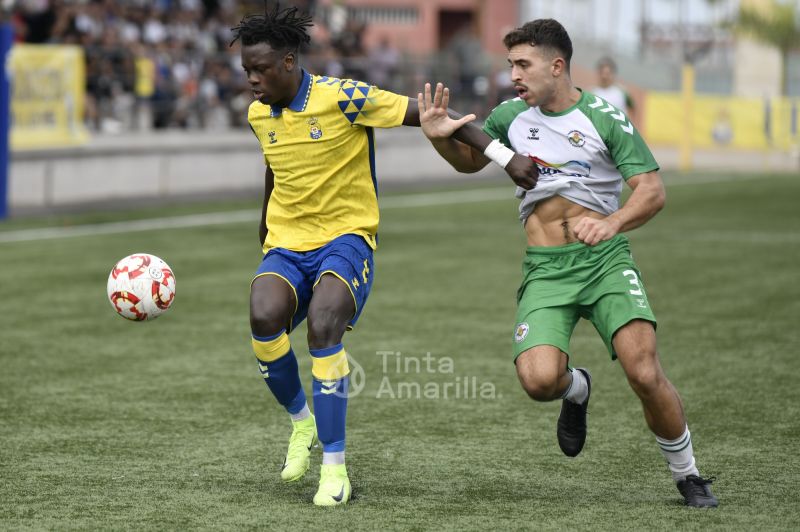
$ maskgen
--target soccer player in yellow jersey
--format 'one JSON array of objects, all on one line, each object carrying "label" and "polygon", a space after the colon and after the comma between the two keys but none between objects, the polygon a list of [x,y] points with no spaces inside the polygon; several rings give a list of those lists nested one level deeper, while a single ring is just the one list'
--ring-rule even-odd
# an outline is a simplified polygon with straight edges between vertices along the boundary
[{"label": "soccer player in yellow jersey", "polygon": [[[251,286],[250,315],[253,347],[263,376],[271,392],[290,415],[294,426],[281,475],[285,482],[300,480],[308,470],[310,450],[319,439],[323,449],[319,486],[313,503],[331,507],[348,501],[351,491],[344,460],[349,366],[342,340],[345,331],[355,325],[366,301],[374,276],[373,258],[379,219],[376,186],[373,127],[420,126],[418,103],[363,82],[312,75],[299,66],[298,48],[311,40],[306,32],[312,21],[294,8],[282,10],[277,6],[263,14],[246,16],[234,30],[234,42],[241,41],[241,60],[255,99],[249,110],[248,120],[262,147],[266,167],[263,211],[259,226],[264,255]],[[529,158],[495,148],[490,137],[469,123],[475,115],[459,118],[454,113],[441,126],[455,130],[453,137],[479,150],[490,150],[489,156],[503,166],[516,183],[530,190],[535,184],[535,166]],[[308,407],[288,333],[307,317],[308,341],[312,361],[314,417]]]}]

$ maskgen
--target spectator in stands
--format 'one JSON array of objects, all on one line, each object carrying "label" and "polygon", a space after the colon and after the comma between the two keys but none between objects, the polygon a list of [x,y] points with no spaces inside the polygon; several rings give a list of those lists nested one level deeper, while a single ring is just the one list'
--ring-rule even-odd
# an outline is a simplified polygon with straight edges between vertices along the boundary
[{"label": "spectator in stands", "polygon": [[48,42],[51,31],[56,19],[55,2],[51,2],[47,0],[20,0],[17,4],[16,14],[25,29],[25,41],[31,43],[44,43]]},{"label": "spectator in stands", "polygon": [[[82,45],[86,59],[86,122],[92,130],[108,132],[132,129],[182,127],[220,128],[245,126],[246,110],[252,97],[243,74],[238,49],[229,49],[230,29],[241,19],[240,2],[223,0],[17,0],[11,14],[18,42]],[[337,19],[332,8],[319,17],[312,30],[314,46],[302,52],[316,70],[338,77],[367,79],[382,88],[392,88],[392,78],[399,67],[400,54],[385,40],[367,56],[364,47],[365,22],[349,17],[344,4],[333,4],[339,7]],[[281,4],[292,4],[313,12],[318,2],[314,0],[282,0]]]},{"label": "spectator in stands", "polygon": [[395,74],[400,60],[400,54],[397,49],[393,47],[389,39],[384,37],[378,46],[374,48],[370,51],[368,60],[369,66],[369,81],[382,89],[393,90],[392,78]]}]

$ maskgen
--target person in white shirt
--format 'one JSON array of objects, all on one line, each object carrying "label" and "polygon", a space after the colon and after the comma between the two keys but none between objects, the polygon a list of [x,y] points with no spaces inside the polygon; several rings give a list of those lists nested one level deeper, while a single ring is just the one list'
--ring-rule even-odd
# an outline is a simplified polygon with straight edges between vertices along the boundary
[{"label": "person in white shirt", "polygon": [[590,92],[602,98],[618,109],[623,111],[632,121],[636,122],[635,110],[635,105],[631,96],[623,87],[616,83],[617,65],[610,57],[603,57],[598,61],[597,66],[598,85],[591,89]]}]

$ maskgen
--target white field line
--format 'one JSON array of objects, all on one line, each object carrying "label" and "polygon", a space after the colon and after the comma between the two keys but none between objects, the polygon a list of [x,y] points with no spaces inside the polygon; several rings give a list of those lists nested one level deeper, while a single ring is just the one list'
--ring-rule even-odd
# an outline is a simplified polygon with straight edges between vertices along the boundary
[{"label": "white field line", "polygon": [[[153,230],[183,228],[252,222],[256,224],[261,211],[253,210],[234,211],[147,219],[82,225],[69,227],[53,227],[0,232],[0,243],[22,242],[135,232]],[[513,187],[504,187],[448,192],[440,192],[395,196],[380,200],[380,209],[395,209],[473,203],[513,198]]]},{"label": "white field line", "polygon": [[[715,243],[730,245],[731,244],[800,244],[800,234],[793,231],[756,231],[748,230],[744,231],[738,230],[722,230],[713,232],[705,231],[692,234],[682,235],[679,240],[684,241]],[[786,253],[791,252],[787,248]]]},{"label": "white field line", "polygon": [[[115,234],[164,229],[173,229],[236,223],[256,222],[261,212],[253,210],[234,211],[156,218],[119,222],[114,222],[64,227],[51,227],[0,232],[0,243],[25,242],[53,239],[58,239],[109,234]],[[380,200],[380,209],[397,209],[475,203],[512,199],[514,190],[511,186],[452,191],[447,191],[391,196]],[[733,176],[711,176],[707,178],[694,178],[668,183],[668,187],[749,179],[757,178]]]},{"label": "white field line", "polygon": [[52,239],[58,239],[109,234],[115,234],[171,228],[182,228],[256,221],[260,213],[253,210],[248,210],[169,217],[145,219],[132,221],[91,224],[69,227],[56,227],[0,232],[0,243],[23,242]]}]

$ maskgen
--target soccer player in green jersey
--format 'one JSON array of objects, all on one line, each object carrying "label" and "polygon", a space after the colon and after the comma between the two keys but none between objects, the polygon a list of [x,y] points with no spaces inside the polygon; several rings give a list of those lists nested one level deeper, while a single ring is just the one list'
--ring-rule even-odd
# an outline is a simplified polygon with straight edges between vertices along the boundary
[{"label": "soccer player in green jersey", "polygon": [[[299,46],[309,42],[310,17],[292,8],[281,10],[277,4],[263,15],[247,15],[234,30],[234,42],[241,41],[241,61],[255,99],[248,111],[248,121],[260,144],[266,166],[264,203],[258,231],[264,254],[251,286],[250,315],[252,346],[268,388],[292,419],[293,429],[280,478],[287,482],[301,480],[309,467],[311,447],[319,440],[323,453],[315,505],[332,506],[346,503],[352,493],[345,464],[345,430],[349,368],[342,335],[356,324],[366,302],[374,277],[373,251],[377,248],[378,208],[373,127],[420,126],[418,108],[408,97],[384,91],[365,82],[312,75],[299,65]],[[313,416],[309,408],[288,334],[307,318],[308,342],[312,359]],[[493,140],[470,122],[475,115],[455,119],[445,118],[428,128],[442,127],[475,149],[483,152]],[[528,157],[505,152],[501,164],[517,184],[530,189],[535,182],[535,166]]]},{"label": "soccer player in green jersey", "polygon": [[[539,178],[533,190],[516,190],[528,242],[514,334],[516,372],[523,388],[536,401],[564,400],[557,426],[557,442],[568,457],[580,454],[586,438],[586,413],[591,391],[591,375],[583,368],[571,369],[569,340],[579,318],[590,319],[604,341],[612,359],[618,359],[630,384],[643,406],[644,414],[687,506],[714,507],[719,504],[709,488],[711,480],[702,478],[697,470],[689,431],[679,395],[662,370],[656,348],[655,321],[638,268],[631,257],[628,239],[622,233],[643,225],[664,207],[665,193],[656,161],[625,113],[602,98],[574,87],[569,74],[572,45],[566,30],[554,19],[541,19],[530,22],[504,36],[512,78],[519,97],[500,104],[487,119],[483,128],[497,143],[481,153],[448,137],[449,129],[438,125],[447,119],[448,91],[438,84],[432,99],[430,84],[418,98],[423,130],[439,153],[460,172],[475,172],[510,150],[531,156],[538,166]],[[623,181],[633,190],[625,205],[618,205]]]}]

